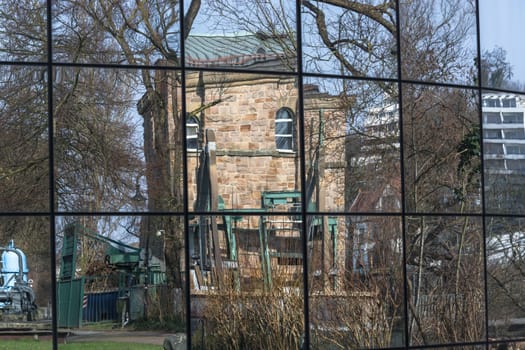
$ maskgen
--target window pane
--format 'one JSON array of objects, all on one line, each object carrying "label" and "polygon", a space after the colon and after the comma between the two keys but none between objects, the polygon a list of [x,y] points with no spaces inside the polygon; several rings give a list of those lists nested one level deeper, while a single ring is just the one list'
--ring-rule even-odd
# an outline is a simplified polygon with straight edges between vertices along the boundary
[{"label": "window pane", "polygon": [[291,125],[291,120],[289,121],[285,121],[285,122],[277,120],[275,124],[276,130],[276,135],[291,135],[292,130]]},{"label": "window pane", "polygon": [[457,83],[474,85],[475,81],[473,74],[475,70],[476,46],[476,10],[474,1],[454,0],[421,0],[419,1],[400,1],[400,20],[402,76],[405,79],[446,83]]},{"label": "window pane", "polygon": [[212,68],[243,69],[271,71],[295,71],[297,63],[296,23],[295,18],[295,1],[258,1],[249,2],[211,1],[204,1],[196,17],[189,34],[185,41],[186,65],[193,68],[202,67]]},{"label": "window pane", "polygon": [[523,123],[525,111],[524,96],[517,94],[492,93],[487,91],[483,95],[483,101],[489,100],[496,101],[512,100],[516,102],[513,107],[503,107],[503,103],[483,103],[482,111],[485,122],[493,114],[500,114],[501,122],[497,124],[484,122],[484,147],[485,197],[487,210],[492,213],[498,213],[519,214],[524,212],[522,184],[525,179],[525,133],[523,129]]},{"label": "window pane", "polygon": [[0,5],[1,9],[0,14],[0,61],[47,62],[47,36],[46,5],[44,1],[22,0],[20,1],[2,1]]},{"label": "window pane", "polygon": [[483,249],[480,217],[442,217],[438,216],[422,217],[408,217],[406,222],[407,256],[408,301],[409,319],[408,325],[411,345],[444,344],[462,342],[474,342],[485,339],[485,327]]},{"label": "window pane", "polygon": [[292,136],[281,133],[280,127],[288,123],[275,121],[276,114],[279,109],[286,108],[292,112],[296,109],[297,101],[296,79],[292,77],[286,78],[276,76],[241,73],[205,73],[189,72],[186,87],[187,109],[190,114],[196,113],[203,131],[199,138],[200,152],[192,152],[187,154],[189,207],[194,210],[241,209],[255,209],[264,210],[261,200],[262,193],[279,191],[299,195],[300,184],[298,154],[280,151],[293,149]]},{"label": "window pane", "polygon": [[159,59],[167,60],[169,65],[176,66],[180,65],[180,26],[178,8],[178,4],[165,0],[158,0],[141,3],[128,2],[116,3],[107,0],[92,2],[87,2],[80,0],[53,2],[53,53],[55,62],[65,62],[95,64],[109,64],[152,65]]},{"label": "window pane", "polygon": [[412,212],[446,212],[461,213],[481,211],[480,184],[480,131],[478,119],[477,104],[474,91],[448,88],[411,85],[405,84],[403,92],[403,117],[406,208]]},{"label": "window pane", "polygon": [[13,66],[5,65],[0,67],[0,212],[29,212],[33,211],[44,212],[49,210],[49,156],[48,147],[49,137],[47,104],[47,75],[44,67],[32,66]]},{"label": "window pane", "polygon": [[307,171],[309,210],[315,211],[352,212],[399,212],[401,208],[400,186],[399,121],[397,90],[393,85],[385,82],[351,81],[347,80],[312,78],[305,81],[305,133],[304,137]]},{"label": "window pane", "polygon": [[299,347],[304,330],[303,295],[303,259],[301,239],[301,224],[291,216],[272,215],[252,216],[235,211],[235,215],[207,216],[200,216],[193,219],[190,224],[190,253],[192,257],[191,281],[192,317],[204,320],[193,332],[194,345],[199,348],[231,348],[294,349]]},{"label": "window pane", "polygon": [[305,72],[358,76],[364,76],[389,78],[397,76],[397,65],[395,37],[396,26],[395,17],[395,10],[396,6],[394,2],[361,1],[339,2],[335,5],[325,1],[314,2],[308,1],[303,3],[302,11],[303,51],[304,68]]},{"label": "window pane", "polygon": [[314,216],[312,220],[312,236],[308,243],[309,249],[310,321],[312,326],[311,341],[312,347],[316,349],[325,349],[336,345],[346,349],[387,348],[393,346],[404,347],[404,332],[403,251],[401,233],[401,217],[377,216],[351,216],[346,217],[326,216]]},{"label": "window pane", "polygon": [[[120,331],[131,324],[137,325],[147,320],[163,319],[165,323],[148,324],[155,330],[171,328],[175,331],[184,331],[186,301],[182,292],[184,263],[183,218],[175,216],[102,216],[57,217],[56,233],[58,306],[57,311],[59,328],[78,328],[84,324],[110,324],[114,326],[105,334],[109,334],[114,330]],[[101,334],[96,333],[83,336],[84,340],[100,340]],[[107,342],[127,343],[127,339],[117,340],[108,337]],[[76,341],[74,335],[70,341]]]},{"label": "window pane", "polygon": [[523,337],[525,333],[521,325],[525,316],[523,305],[525,298],[523,294],[524,282],[525,250],[525,236],[523,228],[524,222],[522,218],[508,218],[488,217],[486,221],[488,230],[486,243],[487,249],[487,271],[488,301],[489,337],[499,339],[509,339]]},{"label": "window pane", "polygon": [[[159,178],[145,171],[143,163],[144,148],[143,133],[149,124],[143,121],[137,110],[137,100],[141,97],[140,92],[135,90],[135,71],[112,69],[70,68],[57,68],[54,94],[55,102],[55,150],[57,205],[57,210],[70,211],[87,211],[94,212],[168,209],[153,206],[163,200],[155,198],[160,194],[152,192],[161,184]],[[150,150],[148,161],[152,161],[155,157]],[[169,186],[165,184],[163,194]],[[152,172],[161,171],[155,168]]]},{"label": "window pane", "polygon": [[294,147],[293,142],[293,140],[291,136],[281,137],[283,136],[280,136],[276,137],[276,146],[277,150],[282,151],[293,151]]},{"label": "window pane", "polygon": [[519,0],[504,0],[496,2],[488,0],[479,0],[480,24],[481,60],[481,84],[485,87],[517,90],[518,91],[524,91],[525,87],[523,83],[525,80],[525,64],[523,60],[523,53],[521,41],[520,42],[521,14],[525,9],[525,4]]}]

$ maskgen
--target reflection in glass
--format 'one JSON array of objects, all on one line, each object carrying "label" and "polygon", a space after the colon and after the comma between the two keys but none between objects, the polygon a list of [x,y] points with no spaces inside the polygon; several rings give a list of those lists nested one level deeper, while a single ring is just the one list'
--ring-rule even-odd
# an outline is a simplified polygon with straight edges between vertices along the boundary
[{"label": "reflection in glass", "polygon": [[152,195],[145,191],[142,157],[144,141],[140,140],[139,127],[143,122],[137,113],[136,100],[137,96],[133,88],[134,71],[79,68],[61,68],[56,71],[54,96],[55,100],[55,150],[57,205],[59,210],[74,211],[105,211],[144,210],[146,196]]},{"label": "reflection in glass", "polygon": [[303,22],[303,52],[304,68],[305,72],[386,78],[396,77],[397,73],[397,45],[395,44],[396,30],[395,14],[396,6],[394,2],[382,3],[366,1],[338,2],[334,6],[332,2],[318,1],[302,1]]},{"label": "reflection in glass", "polygon": [[481,341],[485,335],[485,322],[483,264],[483,253],[482,226],[480,218],[472,217],[437,216],[433,217],[408,217],[405,228],[407,237],[407,275],[409,320],[408,325],[411,345],[423,345]]},{"label": "reflection in glass", "polygon": [[[257,216],[241,210],[226,211],[216,216],[198,216],[190,221],[190,238],[189,247],[192,260],[190,274],[192,318],[202,320],[192,334],[192,341],[195,346],[202,349],[227,348],[247,348],[262,349],[297,348],[304,331],[303,302],[303,280],[302,275],[303,259],[301,239],[301,221],[297,216],[286,216],[274,214],[270,208],[266,213]],[[280,213],[286,204],[280,204],[272,210]]]},{"label": "reflection in glass", "polygon": [[5,65],[0,67],[0,212],[13,212],[44,211],[49,210],[49,171],[48,142],[47,83],[45,68],[36,66],[30,67]]},{"label": "reflection in glass", "polygon": [[178,5],[172,1],[160,0],[138,3],[127,2],[121,3],[105,0],[87,3],[80,0],[53,2],[53,55],[56,62],[99,64],[153,65],[158,59],[168,59],[171,65],[180,66],[180,27]]},{"label": "reflection in glass", "polygon": [[293,113],[290,109],[282,108],[277,111],[275,119],[275,135],[276,149],[280,151],[294,151],[295,147],[294,136],[294,117]]},{"label": "reflection in glass", "polygon": [[310,301],[310,320],[313,332],[311,342],[314,349],[323,349],[338,346],[342,348],[383,348],[393,346],[404,346],[403,267],[403,254],[400,217],[372,216],[331,217],[312,217],[314,225],[312,239],[308,242]]},{"label": "reflection in glass", "polygon": [[58,219],[56,244],[57,258],[58,326],[74,329],[80,328],[88,324],[96,325],[111,324],[113,329],[125,330],[132,326],[140,327],[141,323],[148,320],[158,320],[158,326],[163,329],[170,328],[172,332],[184,331],[185,304],[182,289],[183,285],[184,245],[182,233],[183,221],[181,217],[171,216],[160,217],[156,216],[125,216],[121,217],[109,216],[97,217],[91,216],[63,217]]},{"label": "reflection in glass", "polygon": [[518,38],[521,28],[522,14],[525,10],[525,4],[519,0],[503,0],[496,2],[488,0],[479,0],[480,24],[481,60],[481,83],[483,87],[506,89],[510,89],[520,91],[525,91],[525,65],[523,61],[523,46]]},{"label": "reflection in glass", "polygon": [[476,19],[475,14],[475,2],[462,0],[422,0],[418,1],[400,1],[400,14],[402,77],[408,79],[446,83],[457,83],[473,85],[475,76],[476,39],[475,34]]},{"label": "reflection in glass", "polygon": [[306,159],[308,209],[312,211],[365,212],[399,212],[401,207],[400,190],[399,119],[397,97],[397,89],[391,84],[384,82],[364,82],[334,79],[315,79],[311,78],[306,81],[304,94],[305,134],[304,138]]},{"label": "reflection in glass", "polygon": [[46,9],[46,3],[43,1],[22,0],[20,1],[2,1],[0,15],[0,61],[47,62],[47,32]]},{"label": "reflection in glass", "polygon": [[431,87],[405,84],[403,96],[403,129],[405,172],[405,200],[407,210],[411,212],[448,212],[457,213],[480,212],[481,208],[480,191],[480,130],[478,118],[476,95],[473,91],[439,87]]},{"label": "reflection in glass", "polygon": [[486,208],[490,213],[515,214],[523,214],[525,210],[525,199],[523,189],[525,182],[525,143],[524,145],[525,135],[523,127],[525,111],[525,99],[524,95],[500,93],[486,91],[482,97],[484,164],[484,184]]},{"label": "reflection in glass", "polygon": [[[192,72],[187,75],[186,91],[188,116],[186,120],[198,121],[197,149],[191,149],[187,144],[188,187],[189,207],[198,211],[230,209],[256,209],[263,210],[264,205],[261,201],[261,195],[265,192],[280,191],[294,193],[300,199],[299,154],[295,152],[298,123],[296,112],[297,106],[296,79],[278,76],[259,75],[239,73],[202,73]],[[281,139],[286,139],[287,149],[280,143]],[[286,118],[281,118],[283,110]]]},{"label": "reflection in glass", "polygon": [[310,211],[395,212],[400,211],[399,138],[397,91],[393,85],[385,82],[363,82],[335,79],[308,78],[304,83],[305,147],[307,178],[307,197]]},{"label": "reflection in glass", "polygon": [[499,218],[487,218],[486,222],[487,228],[486,250],[487,270],[489,334],[490,338],[503,339],[522,338],[525,334],[522,324],[525,316],[524,306],[525,298],[523,293],[525,276],[525,247],[524,218]]},{"label": "reflection in glass", "polygon": [[[225,68],[278,71],[295,71],[297,58],[295,7],[295,1],[277,0],[273,1],[257,0],[248,2],[219,0],[217,1],[205,1],[198,12],[189,34],[185,41],[185,62],[188,67]],[[187,11],[191,14],[192,2]]]},{"label": "reflection in glass", "polygon": [[[0,311],[3,328],[7,327],[16,332],[22,333],[29,328],[39,329],[46,333],[52,332],[52,289],[51,266],[49,220],[44,217],[33,217],[20,216],[16,217],[0,217]],[[5,333],[0,338],[4,344],[3,337]]]}]

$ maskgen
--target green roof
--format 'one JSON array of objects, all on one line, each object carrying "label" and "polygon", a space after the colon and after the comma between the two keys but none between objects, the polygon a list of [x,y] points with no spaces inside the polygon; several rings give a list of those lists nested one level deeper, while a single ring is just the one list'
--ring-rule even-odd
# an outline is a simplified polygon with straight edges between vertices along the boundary
[{"label": "green roof", "polygon": [[253,35],[222,36],[208,35],[190,35],[185,41],[186,63],[188,66],[201,67],[219,67],[242,66],[249,66],[277,60],[285,56],[282,43],[290,40],[283,39],[279,40],[277,38],[259,34]]}]

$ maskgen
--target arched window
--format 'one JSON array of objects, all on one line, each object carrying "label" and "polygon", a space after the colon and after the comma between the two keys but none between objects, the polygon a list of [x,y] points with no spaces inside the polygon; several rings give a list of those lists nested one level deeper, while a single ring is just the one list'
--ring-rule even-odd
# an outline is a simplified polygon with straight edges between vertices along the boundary
[{"label": "arched window", "polygon": [[188,115],[186,119],[186,143],[187,151],[197,151],[198,149],[198,138],[199,124],[197,118]]},{"label": "arched window", "polygon": [[290,152],[294,151],[294,138],[293,117],[293,113],[290,109],[286,108],[281,108],[276,112],[275,125],[275,132],[276,150],[284,152]]}]

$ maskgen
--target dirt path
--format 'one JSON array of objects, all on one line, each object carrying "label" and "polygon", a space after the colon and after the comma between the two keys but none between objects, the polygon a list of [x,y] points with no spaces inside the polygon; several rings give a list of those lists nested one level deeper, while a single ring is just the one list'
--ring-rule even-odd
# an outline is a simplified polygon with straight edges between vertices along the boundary
[{"label": "dirt path", "polygon": [[140,343],[158,345],[162,346],[165,338],[174,334],[172,333],[155,332],[145,331],[117,331],[114,330],[110,331],[73,331],[64,338],[65,343],[76,342],[110,341],[119,342]]}]

